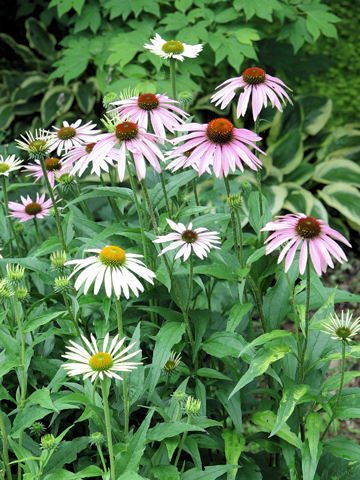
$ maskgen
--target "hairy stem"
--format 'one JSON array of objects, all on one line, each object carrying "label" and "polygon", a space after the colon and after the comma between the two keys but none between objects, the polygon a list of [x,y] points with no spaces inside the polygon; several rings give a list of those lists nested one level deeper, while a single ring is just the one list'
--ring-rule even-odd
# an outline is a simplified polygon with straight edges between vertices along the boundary
[{"label": "hairy stem", "polygon": [[113,449],[112,436],[110,417],[110,413],[107,394],[104,380],[102,380],[102,392],[104,408],[105,423],[106,429],[107,441],[109,454],[110,466],[110,474],[111,480],[116,480],[115,473],[115,465]]}]

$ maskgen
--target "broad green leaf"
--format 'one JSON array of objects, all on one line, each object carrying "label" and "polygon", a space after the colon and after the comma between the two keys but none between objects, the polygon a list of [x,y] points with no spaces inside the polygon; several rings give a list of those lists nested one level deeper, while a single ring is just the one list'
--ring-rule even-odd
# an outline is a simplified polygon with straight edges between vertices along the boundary
[{"label": "broad green leaf", "polygon": [[[309,471],[316,471],[312,466],[317,464],[319,460],[321,453],[321,445],[319,441],[320,433],[323,429],[323,422],[322,418],[320,414],[316,412],[310,412],[306,418],[306,428],[305,435],[308,448],[309,452],[305,451],[307,456],[310,452],[310,462],[307,458],[305,468]],[[303,468],[304,471],[304,465]]]},{"label": "broad green leaf", "polygon": [[27,399],[27,403],[31,403],[35,405],[39,405],[44,408],[58,412],[59,411],[54,404],[50,396],[50,392],[48,388],[43,387],[42,389],[37,390],[30,395]]},{"label": "broad green leaf", "polygon": [[217,379],[222,380],[231,380],[231,378],[216,370],[211,368],[208,368],[204,367],[197,370],[196,374],[201,377]]},{"label": "broad green leaf", "polygon": [[7,129],[10,125],[14,118],[13,108],[13,104],[7,103],[0,106],[0,129],[3,130]]},{"label": "broad green leaf", "polygon": [[301,106],[304,112],[303,130],[310,135],[315,135],[319,133],[323,128],[327,122],[331,115],[333,103],[331,99],[320,97],[307,96],[305,97],[301,97],[297,99]]},{"label": "broad green leaf", "polygon": [[307,15],[306,21],[308,30],[315,40],[317,40],[321,34],[322,34],[328,37],[337,38],[337,34],[336,29],[333,24],[340,21],[340,18],[333,14],[328,12],[328,6],[317,2],[307,3],[302,3],[299,8],[304,11]]},{"label": "broad green leaf", "polygon": [[268,149],[268,154],[272,157],[273,165],[281,170],[284,174],[288,174],[297,168],[303,160],[303,147],[301,133],[298,129],[292,129],[283,136],[274,144]]},{"label": "broad green leaf", "polygon": [[[59,85],[48,89],[41,102],[40,113],[41,111],[41,118],[45,128],[58,116],[62,113],[67,112],[70,108],[74,98],[72,91],[68,88],[64,86]],[[61,102],[61,105],[58,104]]]},{"label": "broad green leaf", "polygon": [[324,446],[330,453],[336,457],[343,458],[352,461],[358,462],[360,458],[360,446],[354,439],[340,435],[329,439],[325,442]]},{"label": "broad green leaf", "polygon": [[263,194],[262,198],[263,202],[263,207],[264,217],[261,221],[259,201],[259,196],[257,192],[251,192],[248,199],[247,203],[248,211],[248,215],[249,221],[254,230],[257,234],[262,226],[262,225],[271,220],[271,213],[269,209],[267,200]]},{"label": "broad green leaf", "polygon": [[67,203],[66,207],[76,204],[80,202],[91,198],[104,197],[113,197],[118,198],[124,200],[133,201],[133,194],[131,190],[127,188],[121,187],[101,187],[99,186],[87,193],[81,195],[75,199]]},{"label": "broad green leaf", "polygon": [[49,414],[53,413],[53,411],[39,406],[27,406],[18,412],[14,420],[11,434],[13,438],[18,438],[21,431],[25,429],[30,427],[34,422],[43,418]]},{"label": "broad green leaf", "polygon": [[288,386],[284,389],[277,413],[276,422],[271,432],[270,436],[276,435],[279,430],[283,427],[287,420],[293,412],[296,406],[299,401],[307,391],[309,387],[308,385],[299,385],[293,384]]},{"label": "broad green leaf", "polygon": [[47,474],[44,478],[44,480],[80,480],[84,478],[88,478],[95,477],[100,478],[103,472],[98,466],[92,465],[75,473],[62,469],[57,469],[51,473]]},{"label": "broad green leaf", "polygon": [[235,330],[241,322],[244,316],[250,311],[253,306],[253,304],[249,302],[245,303],[239,303],[234,305],[231,310],[229,319],[227,323],[226,330],[228,332],[234,332]]},{"label": "broad green leaf", "polygon": [[94,82],[90,79],[85,83],[77,83],[75,89],[75,95],[77,103],[83,113],[88,114],[92,111],[95,102],[96,96],[96,86]]},{"label": "broad green leaf", "polygon": [[25,472],[30,472],[34,474],[38,472],[38,462],[32,459],[33,455],[32,452],[31,452],[17,442],[10,436],[8,438],[8,442],[11,448],[15,454],[18,460],[23,459],[21,458],[26,458],[30,459],[26,461],[25,468]]},{"label": "broad green leaf", "polygon": [[172,422],[168,423],[159,423],[148,431],[147,440],[148,442],[157,441],[161,442],[166,438],[173,437],[185,432],[196,431],[200,431],[205,432],[205,429],[199,426],[193,425],[187,423],[179,422]]},{"label": "broad green leaf", "polygon": [[30,332],[34,330],[40,326],[44,325],[55,319],[63,316],[63,312],[55,311],[57,312],[49,312],[43,315],[37,316],[33,318],[27,320],[24,324],[24,331],[26,332]]},{"label": "broad green leaf", "polygon": [[168,322],[163,324],[156,336],[152,363],[150,369],[150,373],[147,382],[149,386],[148,398],[150,398],[155,388],[162,369],[169,357],[173,346],[180,342],[185,331],[185,322]]},{"label": "broad green leaf", "polygon": [[222,280],[226,280],[235,282],[247,274],[247,270],[238,268],[238,265],[235,264],[231,265],[227,265],[217,262],[215,263],[207,264],[203,265],[199,265],[194,268],[194,274],[201,274],[211,276]]},{"label": "broad green leaf", "polygon": [[25,79],[16,90],[12,93],[12,101],[16,103],[17,102],[21,103],[25,102],[32,97],[40,93],[45,91],[48,87],[48,82],[45,76],[40,74],[36,74]]},{"label": "broad green leaf", "polygon": [[288,195],[284,204],[284,208],[288,210],[293,213],[303,212],[309,216],[314,204],[314,197],[311,192],[308,191],[296,184],[292,183],[288,183],[283,185],[288,188]]},{"label": "broad green leaf", "polygon": [[[241,436],[239,439],[236,430],[231,430],[227,428],[222,433],[222,438],[224,439],[225,447],[225,453],[226,463],[233,465],[237,465],[241,454],[243,449],[245,445],[245,437]],[[228,472],[227,476],[227,480],[235,480],[237,471],[236,467],[232,471]]]},{"label": "broad green leaf", "polygon": [[66,441],[62,440],[58,445],[51,457],[44,470],[45,473],[50,473],[53,468],[60,468],[64,465],[69,463],[70,464],[76,460],[78,453],[84,450],[88,446],[89,442],[89,437],[87,436],[74,438],[70,441]]},{"label": "broad green leaf", "polygon": [[[338,389],[340,384],[341,375],[340,373],[327,378],[326,379],[322,385],[321,389],[325,392],[329,391],[333,391]],[[355,378],[359,376],[360,376],[360,371],[350,371],[344,373],[344,380],[343,385],[345,385]]]},{"label": "broad green leaf", "polygon": [[282,358],[286,355],[291,352],[291,348],[281,342],[275,344],[267,345],[263,348],[258,351],[254,358],[251,362],[249,368],[236,385],[230,395],[229,398],[253,380],[258,376],[266,372],[266,371],[272,363]]},{"label": "broad green leaf", "polygon": [[215,480],[231,470],[235,467],[231,465],[216,465],[214,466],[208,466],[203,470],[195,468],[188,470],[182,474],[181,480]]},{"label": "broad green leaf", "polygon": [[52,58],[55,54],[55,50],[56,40],[54,36],[48,32],[44,24],[35,18],[33,17],[28,17],[25,22],[26,32],[26,36],[29,42],[30,47],[36,50],[43,56],[47,58]]},{"label": "broad green leaf", "polygon": [[291,307],[289,300],[289,290],[287,280],[284,272],[281,272],[275,285],[268,289],[263,300],[263,310],[267,325],[272,329],[278,329],[282,323]]},{"label": "broad green leaf", "polygon": [[360,203],[360,195],[359,190],[348,184],[338,182],[334,184],[328,185],[322,190],[318,191],[318,194],[325,203],[339,211],[343,215],[354,224],[359,231],[360,229],[360,211],[359,207]]},{"label": "broad green leaf", "polygon": [[328,161],[319,163],[316,167],[314,172],[313,179],[321,183],[330,184],[337,182],[343,182],[355,186],[360,187],[360,165],[352,161],[345,158],[336,158]]},{"label": "broad green leaf", "polygon": [[292,333],[288,331],[284,330],[273,330],[272,332],[263,334],[258,337],[254,340],[245,346],[239,353],[239,357],[241,357],[245,354],[250,350],[257,346],[265,344],[273,340],[290,336],[292,335]]},{"label": "broad green leaf", "polygon": [[228,356],[238,357],[239,351],[246,345],[246,342],[241,335],[235,333],[227,332],[214,332],[202,345],[202,350],[211,355],[218,358],[222,358]]},{"label": "broad green leaf", "polygon": [[[276,421],[276,416],[274,412],[267,410],[269,411],[264,411],[256,412],[252,417],[252,421],[257,425],[261,427],[263,431],[267,432],[271,432],[275,425]],[[299,437],[292,432],[287,424],[284,424],[282,428],[278,431],[276,435],[291,444],[300,449],[301,449],[301,441]]]},{"label": "broad green leaf", "polygon": [[34,54],[31,50],[31,49],[24,45],[18,43],[9,35],[5,33],[0,33],[0,39],[13,49],[14,52],[21,57],[22,61],[26,64],[37,64],[38,60]]},{"label": "broad green leaf", "polygon": [[308,439],[302,445],[301,450],[302,466],[303,480],[313,480],[315,476],[319,460],[321,455],[322,449],[322,444],[319,443],[319,448],[316,455],[312,452],[309,446]]},{"label": "broad green leaf", "polygon": [[235,35],[237,39],[240,43],[251,45],[253,41],[257,41],[261,39],[259,32],[259,31],[254,28],[246,26],[239,26],[239,28],[235,31]]},{"label": "broad green leaf", "polygon": [[161,465],[152,468],[152,472],[157,480],[178,480],[180,479],[180,475],[177,468],[175,466],[171,465]]}]

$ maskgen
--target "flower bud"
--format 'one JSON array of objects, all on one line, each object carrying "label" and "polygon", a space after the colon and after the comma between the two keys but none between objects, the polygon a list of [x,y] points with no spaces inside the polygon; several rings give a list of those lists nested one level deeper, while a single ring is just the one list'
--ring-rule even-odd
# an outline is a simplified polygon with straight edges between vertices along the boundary
[{"label": "flower bud", "polygon": [[44,425],[40,422],[34,422],[30,428],[30,431],[33,436],[38,437],[39,437],[44,433],[45,429]]},{"label": "flower bud", "polygon": [[61,276],[54,279],[55,284],[54,289],[56,293],[63,293],[70,290],[71,288],[69,278],[65,276]]},{"label": "flower bud", "polygon": [[186,396],[186,393],[182,391],[176,391],[171,395],[174,400],[179,403],[181,403],[185,400]]},{"label": "flower bud", "polygon": [[201,406],[201,401],[191,396],[188,396],[185,406],[185,413],[188,415],[196,415],[199,413]]},{"label": "flower bud", "polygon": [[237,209],[240,207],[241,207],[242,202],[241,195],[239,194],[231,194],[227,199],[228,205],[233,209]]},{"label": "flower bud", "polygon": [[9,279],[15,282],[19,282],[23,277],[25,272],[25,268],[20,266],[20,265],[7,264],[6,266],[7,276]]},{"label": "flower bud", "polygon": [[16,291],[17,298],[21,301],[26,299],[28,295],[28,289],[25,287],[19,287]]},{"label": "flower bud", "polygon": [[13,225],[15,231],[18,232],[22,232],[24,229],[24,224],[19,222],[18,222]]},{"label": "flower bud", "polygon": [[106,109],[110,107],[112,102],[118,100],[118,95],[115,93],[113,92],[111,92],[107,94],[103,97],[103,105]]},{"label": "flower bud", "polygon": [[56,446],[56,440],[53,434],[45,434],[45,435],[41,437],[41,448],[45,449],[46,450],[53,450]]},{"label": "flower bud", "polygon": [[181,359],[181,353],[171,352],[170,358],[168,359],[163,368],[164,371],[169,374],[173,373],[175,371],[179,364]]},{"label": "flower bud", "polygon": [[101,445],[104,441],[105,440],[103,434],[100,432],[94,432],[90,437],[90,443],[93,444],[97,445]]},{"label": "flower bud", "polygon": [[182,105],[184,109],[187,105],[190,105],[193,101],[193,96],[191,92],[187,91],[183,91],[179,93],[178,98],[179,101]]},{"label": "flower bud", "polygon": [[50,255],[50,260],[54,268],[60,269],[64,268],[64,265],[67,259],[67,256],[65,251],[58,250]]},{"label": "flower bud", "polygon": [[8,298],[12,296],[13,294],[10,288],[6,279],[0,279],[0,298]]}]

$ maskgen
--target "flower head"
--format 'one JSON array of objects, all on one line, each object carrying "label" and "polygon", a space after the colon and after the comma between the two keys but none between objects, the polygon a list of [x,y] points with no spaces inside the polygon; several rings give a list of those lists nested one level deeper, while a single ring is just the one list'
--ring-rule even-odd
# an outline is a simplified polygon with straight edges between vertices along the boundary
[{"label": "flower head", "polygon": [[181,358],[181,354],[172,351],[170,357],[166,362],[163,368],[163,369],[166,373],[170,375],[171,374],[174,372],[180,363]]},{"label": "flower head", "polygon": [[324,328],[323,332],[330,335],[332,339],[336,340],[351,341],[353,337],[360,333],[360,317],[359,317],[353,321],[352,320],[353,313],[351,315],[349,310],[344,318],[344,310],[341,313],[341,319],[337,314],[331,315],[327,322],[322,323],[322,327]]},{"label": "flower head", "polygon": [[139,292],[145,291],[137,276],[139,276],[152,284],[156,274],[146,267],[144,263],[140,260],[143,256],[139,254],[127,253],[120,247],[112,245],[108,245],[102,249],[94,249],[84,250],[87,252],[93,252],[97,254],[87,258],[67,261],[65,265],[75,264],[76,266],[69,278],[81,270],[83,270],[77,278],[74,286],[77,291],[84,283],[84,294],[86,294],[94,281],[94,295],[98,294],[101,286],[104,283],[106,294],[110,299],[113,290],[115,295],[119,298],[122,292],[127,299],[130,296],[129,289],[133,292],[135,296],[139,296]]},{"label": "flower head", "polygon": [[50,135],[50,146],[49,150],[52,151],[56,150],[57,155],[61,155],[62,152],[66,153],[74,147],[93,141],[94,135],[100,133],[100,130],[94,130],[97,126],[91,122],[89,122],[81,126],[82,120],[78,119],[75,123],[70,124],[66,121],[63,122],[63,126],[59,128],[54,126],[52,132],[48,132]]},{"label": "flower head", "polygon": [[181,223],[176,223],[169,219],[166,220],[169,225],[173,230],[172,233],[162,236],[157,237],[153,242],[155,243],[172,242],[160,252],[159,256],[170,250],[180,248],[176,254],[175,259],[179,258],[183,255],[183,261],[187,260],[192,252],[201,259],[206,257],[211,248],[220,249],[216,244],[221,243],[218,232],[210,231],[203,227],[192,229],[192,223],[189,223],[188,227]]},{"label": "flower head", "polygon": [[199,413],[201,406],[201,402],[200,400],[189,395],[186,400],[185,409],[185,413],[188,415],[196,415]]},{"label": "flower head", "polygon": [[203,174],[210,165],[216,177],[221,178],[224,174],[226,177],[231,169],[233,173],[237,167],[244,172],[243,161],[250,168],[255,171],[262,166],[262,162],[251,152],[249,146],[264,154],[254,143],[262,138],[249,130],[235,128],[231,122],[224,118],[217,118],[212,120],[208,124],[188,123],[178,127],[177,130],[182,132],[187,131],[191,133],[176,138],[171,141],[174,145],[184,142],[181,146],[178,146],[166,156],[169,160],[181,157],[187,152],[191,152],[187,160],[184,164],[184,168],[194,164],[198,167],[199,175]]},{"label": "flower head", "polygon": [[15,217],[20,219],[19,222],[24,222],[31,219],[36,218],[43,218],[50,215],[49,211],[52,204],[51,199],[45,200],[45,192],[41,196],[37,193],[35,202],[29,196],[25,197],[21,196],[22,203],[10,202],[8,204],[10,212],[11,210],[10,216]]},{"label": "flower head", "polygon": [[[56,177],[68,171],[64,166],[62,161],[56,157],[49,157],[44,160],[44,162],[47,173],[48,178],[51,186],[54,187]],[[35,163],[24,166],[24,170],[31,172],[28,176],[33,176],[36,181],[44,177],[43,172],[40,161],[39,159],[35,159]]]},{"label": "flower head", "polygon": [[132,121],[123,121],[119,118],[114,118],[112,121],[114,125],[114,131],[104,135],[102,139],[97,142],[89,157],[89,161],[93,162],[93,171],[102,167],[107,158],[116,162],[120,181],[123,181],[125,174],[127,152],[133,156],[137,174],[139,180],[145,179],[146,173],[145,158],[159,174],[161,169],[158,159],[164,161],[163,155],[155,141],[163,142],[163,140],[152,134],[146,133],[145,129]]},{"label": "flower head", "polygon": [[18,264],[7,264],[6,266],[6,270],[8,279],[13,281],[18,282],[24,277],[25,270],[26,269]]},{"label": "flower head", "polygon": [[189,115],[177,106],[178,102],[164,95],[158,94],[146,93],[141,95],[118,101],[113,102],[112,105],[118,106],[110,111],[115,111],[125,118],[129,118],[147,131],[149,120],[156,135],[163,138],[166,138],[165,128],[173,134],[176,127],[183,123],[182,117],[187,118]]},{"label": "flower head", "polygon": [[269,100],[273,108],[275,107],[282,112],[281,100],[285,105],[285,100],[292,102],[284,88],[290,89],[281,80],[266,73],[263,69],[256,67],[250,67],[245,70],[241,77],[230,78],[215,88],[221,89],[211,97],[211,101],[218,105],[223,109],[230,103],[235,96],[237,88],[243,90],[239,97],[237,107],[237,117],[244,116],[246,112],[251,95],[252,97],[252,114],[255,122],[262,108],[266,108]]},{"label": "flower head", "polygon": [[90,164],[92,164],[91,174],[92,172],[99,176],[101,175],[101,169],[108,173],[109,171],[109,165],[114,166],[112,158],[105,156],[101,162],[94,163],[91,159],[90,155],[92,152],[96,144],[96,139],[103,138],[104,135],[97,135],[92,143],[89,143],[77,146],[70,150],[68,153],[63,156],[64,166],[68,167],[72,167],[71,171],[71,175],[75,175],[82,176],[85,171]]},{"label": "flower head", "polygon": [[25,135],[20,135],[21,139],[15,139],[18,148],[25,151],[29,154],[30,158],[36,158],[40,155],[45,155],[49,150],[51,143],[51,138],[48,132],[43,129],[38,129],[40,130],[35,130],[35,134],[29,131],[25,132]]},{"label": "flower head", "polygon": [[98,376],[102,380],[106,377],[122,380],[122,377],[116,372],[128,372],[136,368],[143,362],[128,362],[129,359],[137,355],[141,350],[130,353],[126,353],[136,344],[134,343],[122,349],[123,345],[125,341],[125,337],[119,340],[119,335],[116,335],[110,343],[108,332],[104,339],[101,347],[98,347],[98,343],[95,337],[91,333],[89,341],[86,337],[82,336],[83,341],[86,348],[71,340],[70,341],[71,346],[66,347],[68,351],[62,356],[67,359],[74,361],[71,363],[66,363],[61,366],[67,371],[69,376],[83,375],[83,379],[90,378],[92,383]]},{"label": "flower head", "polygon": [[45,434],[45,435],[41,437],[41,448],[45,450],[52,450],[56,448],[56,440],[53,434]]},{"label": "flower head", "polygon": [[190,45],[174,40],[167,41],[163,39],[160,35],[156,33],[154,38],[150,40],[151,44],[145,44],[144,47],[148,49],[153,53],[160,56],[165,59],[169,58],[173,58],[180,61],[184,61],[184,57],[193,58],[197,57],[203,48],[203,44]]},{"label": "flower head", "polygon": [[319,276],[326,271],[327,266],[334,267],[331,255],[342,264],[347,258],[344,252],[340,247],[333,239],[340,241],[351,248],[350,244],[345,237],[331,227],[322,220],[307,216],[303,213],[289,214],[277,217],[277,221],[269,222],[260,231],[275,231],[264,241],[268,244],[266,248],[266,254],[269,254],[282,244],[288,242],[279,255],[278,262],[279,264],[285,256],[285,272],[288,271],[294,259],[297,248],[301,247],[300,251],[299,268],[300,274],[304,274],[309,255],[316,272]]},{"label": "flower head", "polygon": [[22,160],[16,158],[15,154],[8,156],[5,159],[1,154],[0,157],[0,176],[9,176],[9,174],[13,171],[15,171],[21,168]]}]

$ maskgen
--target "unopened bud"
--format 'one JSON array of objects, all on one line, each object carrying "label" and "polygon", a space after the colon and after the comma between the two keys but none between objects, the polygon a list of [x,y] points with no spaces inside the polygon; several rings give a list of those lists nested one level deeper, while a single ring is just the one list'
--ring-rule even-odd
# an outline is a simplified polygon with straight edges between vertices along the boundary
[{"label": "unopened bud", "polygon": [[55,284],[54,288],[56,293],[62,293],[67,291],[71,288],[69,278],[65,276],[61,276],[54,279]]},{"label": "unopened bud", "polygon": [[103,434],[100,432],[94,432],[90,437],[90,443],[93,444],[97,445],[101,445],[104,441],[105,440]]},{"label": "unopened bud", "polygon": [[24,224],[19,222],[18,222],[13,225],[15,231],[18,232],[22,232],[24,229]]},{"label": "unopened bud", "polygon": [[233,209],[237,209],[241,206],[242,202],[241,195],[239,194],[231,194],[227,199],[228,205]]},{"label": "unopened bud", "polygon": [[175,371],[179,364],[181,359],[181,353],[171,352],[170,358],[168,359],[163,368],[164,371],[169,374],[173,373]]},{"label": "unopened bud", "polygon": [[16,282],[20,281],[23,277],[25,272],[25,268],[17,264],[15,265],[11,264],[7,264],[6,266],[7,276],[12,281]]},{"label": "unopened bud", "polygon": [[196,415],[199,413],[201,406],[201,401],[191,396],[188,396],[185,406],[185,413],[188,415]]},{"label": "unopened bud", "polygon": [[62,269],[67,259],[67,256],[65,251],[62,251],[58,250],[50,255],[50,260],[53,266],[58,269]]},{"label": "unopened bud", "polygon": [[56,446],[56,440],[53,434],[47,434],[41,437],[41,447],[46,450],[51,450],[55,448]]}]

